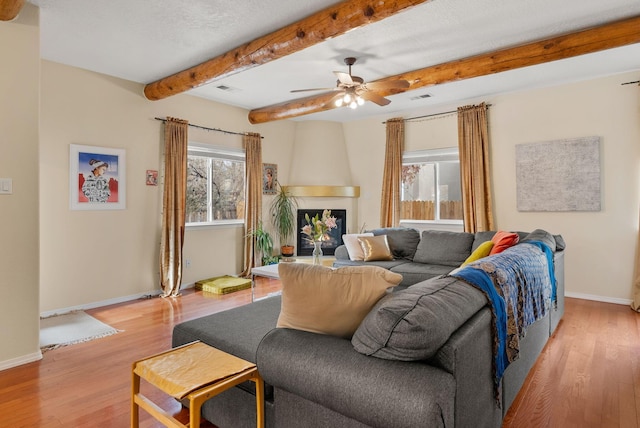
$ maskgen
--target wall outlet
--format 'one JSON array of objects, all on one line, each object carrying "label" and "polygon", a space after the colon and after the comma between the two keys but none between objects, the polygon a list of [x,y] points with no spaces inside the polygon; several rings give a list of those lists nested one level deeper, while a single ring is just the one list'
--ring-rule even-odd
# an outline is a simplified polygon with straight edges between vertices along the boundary
[{"label": "wall outlet", "polygon": [[191,260],[189,259],[185,259],[185,267],[188,268],[191,266]]}]

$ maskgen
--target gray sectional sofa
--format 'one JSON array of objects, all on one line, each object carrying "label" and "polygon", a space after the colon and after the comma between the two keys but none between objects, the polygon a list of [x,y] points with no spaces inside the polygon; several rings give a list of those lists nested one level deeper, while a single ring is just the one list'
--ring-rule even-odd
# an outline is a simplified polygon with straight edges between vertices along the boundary
[{"label": "gray sectional sofa", "polygon": [[[400,238],[414,233],[396,229],[376,231],[391,233],[388,242],[399,258],[385,262],[369,262],[401,273],[408,282],[380,300],[363,321],[351,340],[332,336],[285,328],[275,328],[280,311],[281,297],[271,297],[251,304],[176,325],[173,334],[173,347],[197,340],[256,363],[265,381],[266,427],[498,427],[521,387],[528,373],[562,316],[564,305],[564,243],[561,238],[547,233],[521,234],[524,245],[542,241],[550,249],[557,289],[553,300],[545,293],[545,313],[520,333],[519,356],[507,366],[501,378],[496,378],[495,325],[495,310],[491,305],[487,294],[460,277],[446,275],[460,265],[459,243],[469,242],[469,252],[494,235],[490,232],[457,236],[454,232],[421,233],[412,256],[407,255],[408,243]],[[203,417],[220,427],[255,427],[255,402],[253,384],[247,382],[207,401],[203,407]],[[515,249],[488,258],[500,262],[521,256]],[[422,239],[435,239],[442,250],[439,256],[433,247]],[[337,250],[338,265],[350,265],[353,261],[343,260]]]}]

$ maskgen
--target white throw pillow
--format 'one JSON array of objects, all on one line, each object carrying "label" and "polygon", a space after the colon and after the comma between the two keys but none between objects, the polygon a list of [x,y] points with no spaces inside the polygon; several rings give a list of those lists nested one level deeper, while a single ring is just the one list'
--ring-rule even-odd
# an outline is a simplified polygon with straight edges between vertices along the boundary
[{"label": "white throw pillow", "polygon": [[350,260],[355,261],[364,261],[364,253],[362,247],[358,241],[358,237],[374,236],[373,233],[369,233],[349,234],[343,234],[342,238],[348,252]]}]

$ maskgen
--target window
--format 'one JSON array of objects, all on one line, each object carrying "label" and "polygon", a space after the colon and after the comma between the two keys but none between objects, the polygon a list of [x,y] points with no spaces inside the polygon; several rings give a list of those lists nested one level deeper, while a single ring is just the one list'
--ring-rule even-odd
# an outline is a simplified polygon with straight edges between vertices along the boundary
[{"label": "window", "polygon": [[245,155],[243,151],[229,148],[223,148],[189,142],[188,150],[187,173],[186,224],[191,225],[231,224],[244,222],[245,184]]},{"label": "window", "polygon": [[463,220],[459,157],[457,148],[448,148],[404,153],[402,171],[401,208],[401,220]]}]

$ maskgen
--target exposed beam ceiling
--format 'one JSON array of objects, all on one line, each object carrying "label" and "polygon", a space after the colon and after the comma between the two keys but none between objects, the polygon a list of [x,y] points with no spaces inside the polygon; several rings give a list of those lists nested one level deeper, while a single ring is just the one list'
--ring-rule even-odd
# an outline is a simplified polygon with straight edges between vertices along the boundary
[{"label": "exposed beam ceiling", "polygon": [[[631,72],[640,72],[640,43],[625,44],[612,35],[611,49],[601,46],[589,47],[581,54],[568,47],[554,47],[563,59],[555,60],[543,49],[539,65],[514,64],[521,58],[515,48],[627,19],[640,16],[640,0],[535,0],[512,2],[501,0],[442,0],[405,3],[414,5],[382,19],[377,4],[389,5],[392,0],[368,0],[374,8],[376,22],[353,23],[353,31],[324,33],[302,50],[302,45],[312,40],[314,28],[310,22],[302,40],[284,38],[274,55],[268,51],[259,57],[261,45],[252,43],[263,35],[277,35],[284,28],[345,4],[342,0],[192,0],[176,4],[175,0],[26,0],[40,8],[40,52],[43,60],[91,71],[141,84],[139,96],[147,85],[218,57],[227,56],[228,64],[209,74],[209,83],[194,87],[187,72],[184,95],[197,96],[249,112],[275,105],[302,104],[292,115],[285,111],[278,113],[290,120],[315,120],[347,122],[369,118],[411,117],[451,110],[460,105],[484,101],[494,104],[499,94],[565,84]],[[344,57],[358,58],[352,72],[368,83],[420,71],[420,86],[415,82],[410,91],[385,96],[392,102],[383,108],[369,101],[356,109],[336,108],[317,112],[317,105],[305,105],[298,97],[330,91],[337,86],[334,71],[347,72]],[[478,61],[490,52],[515,52],[516,57],[487,58],[486,64]],[[332,88],[303,94],[291,92],[308,88]],[[235,47],[246,63],[237,60],[228,52]],[[0,0],[0,8],[13,3],[17,0]],[[624,81],[637,81],[640,75],[635,74]],[[528,61],[534,55],[523,53],[522,58]],[[209,126],[220,126],[214,116]],[[367,1],[354,2],[363,8]]]},{"label": "exposed beam ceiling", "polygon": [[[516,69],[628,45],[640,42],[640,16],[572,33],[506,49],[440,64],[377,80],[376,82],[381,82],[402,79],[409,81],[412,85],[407,89],[401,90],[377,91],[380,95],[385,96],[429,86],[452,82]],[[249,121],[254,124],[295,117],[329,110],[337,108],[330,102],[335,95],[334,91],[318,95],[306,97],[249,111]]]},{"label": "exposed beam ceiling", "polygon": [[216,79],[229,76],[286,56],[337,36],[364,25],[379,21],[428,0],[379,0],[375,2],[368,0],[349,0],[326,8],[303,19],[252,41],[198,65],[146,85],[143,92],[148,100],[159,100],[204,85]]}]

